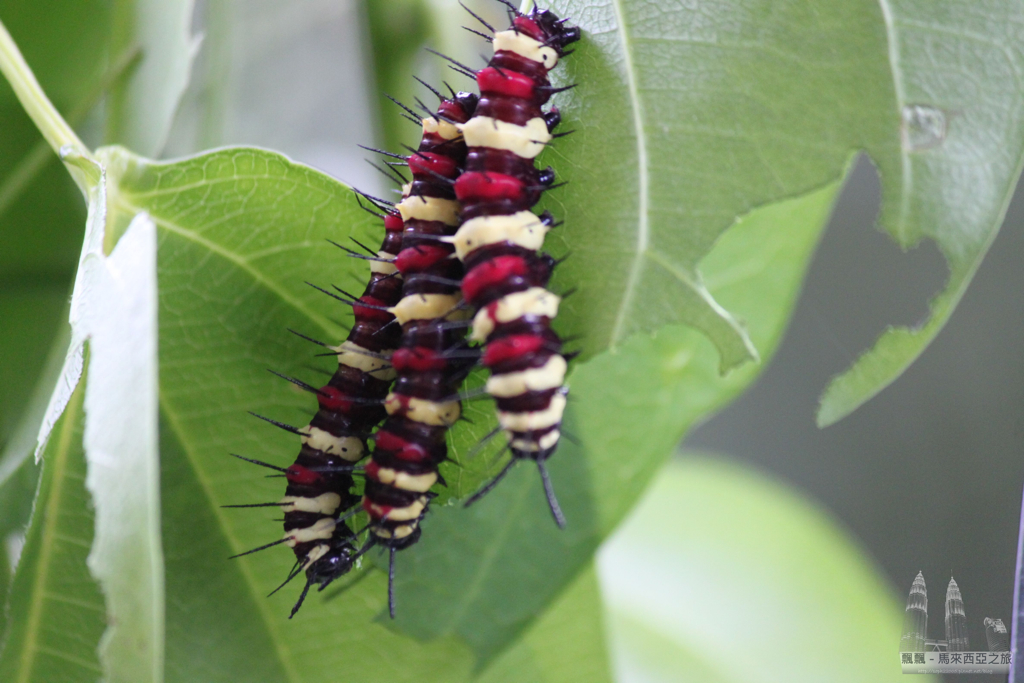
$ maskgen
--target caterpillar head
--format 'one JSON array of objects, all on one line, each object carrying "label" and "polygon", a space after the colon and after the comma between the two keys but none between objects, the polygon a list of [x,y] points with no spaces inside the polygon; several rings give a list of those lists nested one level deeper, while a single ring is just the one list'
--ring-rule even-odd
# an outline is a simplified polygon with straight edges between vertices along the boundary
[{"label": "caterpillar head", "polygon": [[459,91],[450,98],[443,101],[439,107],[438,111],[447,121],[458,123],[464,123],[472,117],[475,111],[479,98],[477,94],[463,91]]},{"label": "caterpillar head", "polygon": [[330,583],[346,574],[352,569],[356,552],[347,537],[337,534],[331,541],[331,546],[327,553],[313,562],[306,570],[307,581],[311,584],[318,584],[321,591],[325,589]]},{"label": "caterpillar head", "polygon": [[553,47],[561,54],[567,45],[580,39],[581,33],[579,27],[565,25],[566,19],[561,19],[550,10],[542,9],[535,9],[528,14],[516,17],[514,24],[516,30],[524,33],[546,45]]}]

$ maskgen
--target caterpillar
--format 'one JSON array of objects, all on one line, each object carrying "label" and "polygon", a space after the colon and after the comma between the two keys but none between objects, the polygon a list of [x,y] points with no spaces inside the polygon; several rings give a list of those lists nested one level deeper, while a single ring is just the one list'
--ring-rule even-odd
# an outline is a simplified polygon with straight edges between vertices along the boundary
[{"label": "caterpillar", "polygon": [[431,497],[430,487],[442,480],[437,468],[447,457],[446,432],[461,415],[458,388],[479,359],[479,354],[465,348],[466,324],[461,310],[460,289],[463,270],[450,241],[458,225],[458,205],[453,187],[462,170],[467,150],[458,126],[471,119],[478,97],[460,92],[454,101],[460,106],[439,109],[437,120],[425,120],[422,144],[406,159],[414,180],[403,188],[404,199],[396,205],[405,223],[401,249],[394,263],[403,278],[402,299],[392,310],[402,327],[401,343],[390,359],[398,378],[384,403],[388,416],[375,435],[371,459],[365,468],[365,488],[361,507],[368,513],[370,538],[363,550],[378,544],[389,550],[388,604],[390,616],[395,617],[395,553],[418,542]]},{"label": "caterpillar", "polygon": [[559,527],[565,527],[565,518],[559,506],[545,464],[557,448],[568,389],[564,385],[568,359],[561,352],[563,343],[550,324],[557,314],[560,298],[546,289],[556,261],[538,251],[554,222],[549,212],[537,216],[530,210],[554,181],[553,169],[535,169],[534,160],[551,140],[561,117],[556,107],[544,112],[541,108],[553,94],[567,88],[552,88],[546,75],[567,52],[564,47],[580,38],[580,28],[568,26],[549,10],[535,9],[523,14],[509,3],[511,28],[499,33],[477,16],[492,32],[493,56],[486,68],[473,72],[481,95],[474,117],[460,127],[469,149],[465,170],[453,187],[462,206],[460,226],[453,241],[466,270],[460,291],[474,312],[471,340],[484,344],[482,364],[491,371],[485,390],[496,399],[498,426],[507,436],[511,459],[502,471],[466,502],[467,507],[487,493],[522,459],[536,462],[552,515]]},{"label": "caterpillar", "polygon": [[[369,546],[354,547],[357,536],[345,521],[367,505],[354,491],[353,474],[365,476],[367,493],[380,506],[396,497],[387,491],[387,475],[376,459],[360,471],[355,465],[365,457],[370,430],[395,411],[396,399],[388,391],[402,368],[402,353],[406,348],[401,323],[418,315],[416,302],[410,299],[405,275],[430,270],[431,259],[441,262],[442,274],[461,275],[461,264],[456,260],[433,257],[437,244],[419,245],[414,237],[419,229],[429,235],[433,224],[418,217],[438,209],[435,203],[419,200],[436,190],[432,173],[458,173],[467,151],[451,121],[464,122],[470,117],[477,99],[473,94],[453,92],[449,99],[434,91],[441,100],[437,113],[416,121],[424,127],[420,150],[407,159],[415,180],[403,188],[403,200],[396,206],[356,190],[357,194],[381,211],[359,205],[384,220],[385,234],[380,250],[364,255],[337,244],[350,255],[370,261],[371,276],[362,296],[354,298],[338,288],[341,295],[311,286],[351,306],[355,322],[343,344],[335,348],[292,330],[294,334],[337,353],[339,367],[326,386],[316,388],[290,376],[278,375],[317,395],[319,408],[309,425],[301,429],[258,415],[261,419],[301,437],[303,445],[295,462],[287,468],[233,454],[240,459],[280,472],[288,481],[284,498],[280,502],[224,506],[233,508],[280,507],[284,512],[284,538],[232,557],[239,557],[283,543],[294,549],[296,563],[276,592],[305,570],[307,581],[289,617],[296,615],[313,584],[321,590],[348,571]],[[390,482],[396,492],[409,474],[409,467],[398,466],[399,480]],[[377,519],[370,528],[380,533],[389,523]]]}]

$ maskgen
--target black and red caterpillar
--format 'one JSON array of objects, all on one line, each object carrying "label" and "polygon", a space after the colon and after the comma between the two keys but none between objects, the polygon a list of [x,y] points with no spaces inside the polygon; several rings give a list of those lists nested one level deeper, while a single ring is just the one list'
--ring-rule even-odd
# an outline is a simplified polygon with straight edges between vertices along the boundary
[{"label": "black and red caterpillar", "polygon": [[407,158],[413,181],[404,190],[404,199],[396,206],[404,221],[402,248],[394,262],[403,278],[402,299],[392,310],[402,327],[401,343],[390,359],[398,379],[384,403],[389,416],[374,436],[372,459],[365,467],[366,484],[362,505],[370,518],[368,545],[380,545],[389,549],[389,611],[394,617],[394,553],[415,543],[421,535],[421,523],[433,494],[428,491],[439,479],[438,467],[447,457],[446,432],[461,415],[458,388],[479,357],[465,350],[465,325],[456,321],[462,317],[460,287],[463,268],[450,241],[459,223],[459,207],[453,187],[462,170],[468,150],[457,127],[471,119],[478,97],[461,92],[439,109],[437,119],[425,119],[422,145]]},{"label": "black and red caterpillar", "polygon": [[[364,458],[370,431],[389,414],[401,414],[408,422],[421,415],[420,397],[428,380],[408,377],[410,367],[405,358],[418,353],[417,338],[422,346],[453,343],[459,332],[442,331],[437,340],[426,327],[418,336],[407,331],[433,316],[443,296],[446,307],[458,302],[458,279],[453,284],[436,284],[431,278],[460,278],[462,264],[451,256],[452,247],[428,238],[432,235],[451,235],[457,225],[457,207],[451,185],[460,172],[467,150],[454,124],[469,120],[478,97],[465,93],[442,99],[436,115],[424,118],[421,148],[407,160],[415,180],[403,189],[404,200],[392,209],[369,197],[383,212],[385,234],[380,250],[373,256],[361,256],[371,262],[370,280],[362,296],[351,300],[322,290],[352,306],[355,322],[345,342],[330,349],[337,352],[339,367],[326,386],[315,388],[293,378],[285,378],[316,394],[320,408],[309,425],[301,429],[267,420],[303,438],[297,461],[286,469],[248,458],[243,459],[281,472],[288,480],[285,497],[279,502],[227,507],[280,507],[284,512],[284,538],[241,555],[284,543],[293,549],[297,562],[282,586],[305,570],[307,582],[291,613],[295,615],[313,584],[321,590],[348,571],[370,544],[357,551],[353,532],[344,521],[363,505],[370,514],[372,536],[392,548],[416,541],[403,529],[418,522],[393,511],[404,507],[408,513],[410,495],[418,500],[437,478],[436,471],[421,493],[410,490],[423,487],[424,459],[389,458],[378,434],[374,458],[360,473],[355,464]],[[353,473],[366,476],[365,498],[354,494]],[[455,394],[464,372],[443,385]],[[388,392],[396,375],[400,379],[394,394]],[[432,445],[422,432],[417,443]]]},{"label": "black and red caterpillar", "polygon": [[511,29],[493,34],[494,55],[487,67],[475,73],[481,96],[473,118],[460,127],[469,148],[465,171],[455,184],[455,192],[462,205],[461,225],[453,241],[466,270],[461,289],[464,298],[474,311],[472,339],[484,343],[483,363],[492,372],[485,389],[496,399],[499,427],[507,433],[512,459],[496,478],[466,502],[470,505],[493,487],[519,460],[533,460],[538,466],[552,513],[559,527],[565,524],[544,464],[557,448],[567,392],[564,382],[567,366],[559,336],[550,328],[561,299],[546,289],[555,261],[539,251],[554,219],[546,212],[540,217],[529,211],[555,180],[552,169],[537,170],[533,161],[553,138],[552,132],[561,120],[557,108],[544,112],[541,108],[558,89],[551,86],[546,75],[566,53],[565,46],[579,39],[581,32],[547,10],[535,9],[525,14],[515,12]]}]

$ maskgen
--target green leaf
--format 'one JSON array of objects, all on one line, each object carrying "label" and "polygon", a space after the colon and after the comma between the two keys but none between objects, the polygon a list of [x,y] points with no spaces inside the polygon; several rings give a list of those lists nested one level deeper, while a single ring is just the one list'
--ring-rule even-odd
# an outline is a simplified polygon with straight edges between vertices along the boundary
[{"label": "green leaf", "polygon": [[[344,257],[324,258],[324,239],[380,230],[357,206],[350,191],[328,177],[274,153],[247,149],[225,150],[174,163],[154,164],[113,148],[96,153],[106,164],[108,181],[116,185],[106,223],[115,232],[126,218],[144,209],[159,229],[161,417],[161,479],[167,586],[167,677],[171,680],[216,680],[229,674],[251,680],[312,680],[344,666],[357,680],[379,680],[379,660],[351,655],[362,648],[389,651],[393,669],[416,680],[462,680],[478,667],[472,652],[452,636],[421,645],[372,621],[384,605],[386,577],[377,572],[358,572],[340,587],[311,598],[300,619],[286,620],[295,590],[266,598],[292,565],[291,553],[266,552],[228,562],[226,556],[263,544],[277,536],[276,524],[255,520],[250,511],[222,510],[220,505],[278,498],[281,483],[226,455],[232,451],[272,462],[289,463],[297,449],[295,437],[247,416],[249,410],[302,425],[309,418],[310,397],[264,371],[270,368],[314,379],[304,367],[313,347],[285,332],[288,327],[328,340],[338,340],[343,330],[335,321],[351,313],[305,284],[302,279],[323,285],[365,275],[365,265]],[[543,603],[501,633],[500,649],[516,638],[544,608]],[[553,600],[588,561],[582,556],[559,583],[551,583],[548,597]],[[417,571],[403,558],[400,576]],[[412,592],[399,603],[411,612]],[[348,643],[347,648],[330,648],[339,638]],[[319,366],[329,371],[333,361],[323,360]],[[498,595],[478,595],[488,603]]]},{"label": "green leaf", "polygon": [[[159,229],[158,275],[160,284],[161,451],[164,549],[167,565],[167,676],[211,678],[231,669],[253,680],[308,679],[345,664],[361,680],[374,680],[376,661],[353,659],[348,651],[370,642],[393,653],[394,668],[430,680],[432,668],[419,662],[428,651],[371,620],[385,604],[384,576],[373,571],[311,600],[299,620],[286,621],[294,591],[265,598],[291,567],[291,553],[264,552],[228,563],[223,558],[273,540],[276,526],[247,511],[221,510],[220,505],[276,499],[281,483],[226,455],[231,452],[286,465],[297,450],[295,437],[245,415],[249,410],[301,426],[313,407],[309,396],[265,372],[266,367],[315,381],[306,361],[313,348],[284,331],[289,327],[332,343],[343,335],[339,322],[351,313],[302,282],[326,285],[365,278],[365,266],[340,254],[325,257],[323,240],[380,234],[375,221],[360,212],[350,192],[332,179],[271,152],[243,149],[225,150],[178,162],[157,164],[114,149],[96,153],[106,163],[108,182],[116,186],[106,224],[116,233],[127,218],[145,209]],[[427,523],[423,542],[400,555],[398,571],[399,629],[433,641],[429,651],[439,676],[461,660],[467,672],[495,658],[582,571],[600,540],[623,515],[688,425],[735,393],[757,374],[752,365],[721,380],[715,351],[698,333],[676,326],[654,338],[634,337],[613,354],[603,354],[580,366],[571,379],[579,399],[569,412],[570,429],[584,442],[553,461],[553,475],[572,525],[565,533],[556,530],[547,515],[535,474],[523,469],[471,511],[438,505]],[[725,236],[706,265],[715,292],[748,320],[754,340],[768,352],[778,342],[810,253],[838,188],[834,184],[808,196],[755,211]],[[469,492],[488,475],[488,463],[483,455],[463,468],[450,464],[445,476]],[[480,423],[453,432],[453,450],[461,455],[494,420],[487,406],[478,408]],[[323,637],[324,624],[351,646],[310,657],[302,655]],[[623,423],[645,422],[644,439],[621,429]],[[609,383],[630,389],[610,395],[602,388]],[[247,643],[244,653],[222,639]],[[329,372],[333,361],[324,359],[318,366]]]},{"label": "green leaf", "polygon": [[1024,84],[1021,80],[1024,64],[1019,8],[1014,2],[993,1],[977,4],[897,0],[880,2],[887,36],[890,74],[901,119],[900,174],[904,191],[899,196],[883,178],[883,225],[902,246],[911,246],[924,237],[935,240],[948,262],[950,273],[945,289],[930,302],[931,317],[917,328],[891,327],[852,368],[832,381],[822,398],[817,421],[823,426],[837,422],[896,379],[924,350],[950,318],[998,231],[1024,162]]},{"label": "green leaf", "polygon": [[[12,458],[6,452],[0,463],[0,564],[0,597],[6,607],[13,574],[13,566],[18,558],[14,555],[18,540],[24,541],[24,534],[30,519],[33,502],[37,492],[40,469],[31,457]],[[6,609],[1,609],[0,614],[0,644],[6,630],[7,616]]]},{"label": "green leaf", "polygon": [[1005,0],[971,4],[906,0],[777,3],[755,0],[734,3],[666,5],[648,0],[617,0],[585,4],[564,0],[550,4],[556,12],[580,21],[585,38],[558,79],[579,84],[558,103],[575,132],[547,156],[569,186],[548,203],[567,219],[563,243],[576,256],[567,263],[569,279],[581,292],[570,304],[581,312],[589,348],[620,342],[630,333],[676,320],[703,328],[716,342],[728,368],[744,357],[740,334],[703,294],[695,266],[734,219],[752,208],[834,181],[852,150],[867,150],[880,171],[883,185],[883,226],[906,247],[925,236],[936,240],[950,264],[950,283],[933,303],[932,316],[919,331],[895,330],[826,393],[819,420],[823,425],[840,418],[897,377],[943,326],[996,233],[1020,170],[1022,147],[1021,31],[1016,3]]},{"label": "green leaf", "polygon": [[[599,569],[609,609],[609,624],[617,667],[624,679],[667,682],[756,683],[772,681],[901,681],[898,650],[903,616],[901,606],[875,566],[840,527],[816,503],[760,473],[720,458],[691,454],[666,466],[640,505],[601,551]],[[837,642],[856,658],[852,666],[836,666]]]},{"label": "green leaf", "polygon": [[591,565],[554,601],[549,610],[538,619],[520,640],[503,653],[475,682],[480,683],[498,683],[504,681],[554,681],[598,683],[611,683],[612,679],[608,665],[602,604],[596,571]]},{"label": "green leaf", "polygon": [[84,426],[84,385],[73,393],[64,414],[58,421],[44,454],[40,489],[26,541],[13,583],[8,606],[8,627],[0,657],[0,679],[14,683],[27,683],[31,681],[94,682],[103,674],[95,651],[106,624],[103,596],[87,570],[84,559],[92,540],[94,520],[88,494],[85,488],[85,458],[81,445]]},{"label": "green leaf", "polygon": [[158,441],[156,230],[151,220],[143,213],[137,215],[109,258],[94,258],[83,264],[79,279],[91,279],[85,313],[78,323],[90,339],[89,377],[85,395],[86,418],[84,440],[88,470],[86,482],[96,514],[95,537],[88,560],[89,571],[101,583],[111,623],[99,649],[106,680],[127,682],[162,681],[164,662],[164,565],[162,553]]},{"label": "green leaf", "polygon": [[[499,487],[469,511],[450,506],[434,510],[426,524],[422,541],[401,555],[397,583],[401,609],[395,626],[422,639],[457,632],[484,659],[491,656],[586,563],[600,542],[625,515],[691,424],[734,397],[757,376],[758,366],[746,366],[724,378],[718,374],[718,354],[705,337],[688,327],[666,326],[654,337],[637,335],[624,342],[616,352],[606,352],[576,366],[568,380],[573,392],[567,411],[565,429],[579,444],[566,440],[549,466],[569,526],[560,532],[551,521],[535,471],[520,466]],[[754,342],[770,357],[782,335],[809,258],[839,186],[833,184],[803,198],[762,208],[741,219],[721,240],[704,264],[710,291],[745,320]],[[579,322],[570,314],[568,324]]]}]

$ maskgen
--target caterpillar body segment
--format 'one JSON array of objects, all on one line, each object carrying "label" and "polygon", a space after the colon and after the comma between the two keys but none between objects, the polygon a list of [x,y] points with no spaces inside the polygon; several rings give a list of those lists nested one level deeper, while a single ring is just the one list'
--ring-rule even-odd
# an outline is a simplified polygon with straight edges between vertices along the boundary
[{"label": "caterpillar body segment", "polygon": [[[580,31],[549,11],[536,9],[526,13],[515,13],[510,30],[496,33],[491,41],[495,52],[487,67],[475,73],[481,95],[474,117],[460,127],[469,148],[465,171],[455,184],[455,195],[462,204],[461,225],[454,239],[465,268],[461,294],[474,312],[471,339],[484,344],[483,363],[492,373],[486,387],[496,401],[499,426],[507,436],[513,462],[528,460],[537,463],[554,518],[560,527],[566,524],[551,487],[544,465],[558,447],[567,392],[564,382],[567,366],[560,339],[551,326],[561,300],[546,288],[556,261],[539,251],[553,220],[549,214],[538,216],[529,211],[554,183],[554,171],[535,167],[535,159],[551,141],[561,117],[556,109],[542,110],[555,90],[548,81],[548,73],[565,53],[565,46],[579,39]],[[487,492],[509,470],[507,466],[498,477],[466,502],[470,504]]]}]

